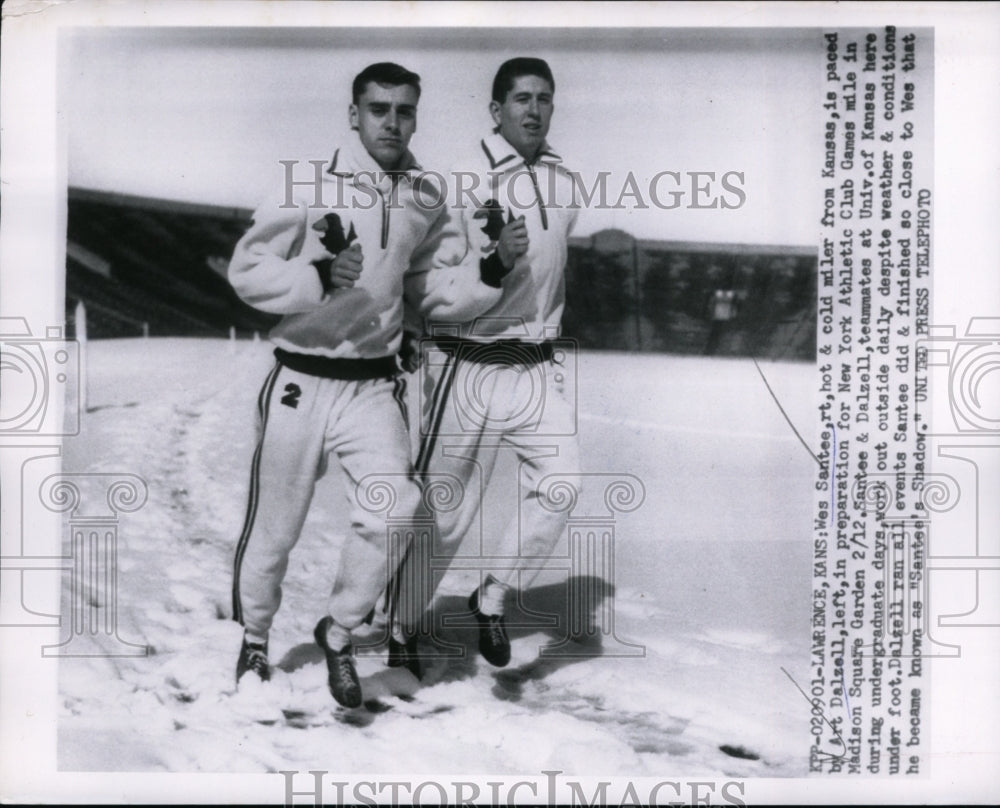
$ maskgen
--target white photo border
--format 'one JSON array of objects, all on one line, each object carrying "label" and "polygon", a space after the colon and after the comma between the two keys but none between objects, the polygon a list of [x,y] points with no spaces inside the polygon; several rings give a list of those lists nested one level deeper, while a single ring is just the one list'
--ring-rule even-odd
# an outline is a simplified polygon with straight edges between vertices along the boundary
[{"label": "white photo border", "polygon": [[[4,4],[0,96],[3,148],[0,160],[3,212],[0,222],[0,303],[3,315],[24,317],[34,329],[63,320],[66,204],[65,132],[56,116],[58,34],[71,26],[166,26],[345,25],[438,26],[571,26],[876,27],[887,24],[935,29],[935,198],[933,323],[963,325],[976,316],[1000,317],[1000,243],[995,236],[1000,214],[1000,99],[995,89],[1000,70],[1000,5],[993,3],[800,3],[572,4],[572,14],[560,3],[320,3],[226,2],[68,3],[24,2]],[[55,630],[4,631],[0,660],[0,800],[36,802],[281,802],[284,787],[278,774],[245,775],[120,773],[73,774],[56,771],[56,667],[37,655],[39,643],[57,643]],[[962,658],[933,664],[928,773],[913,780],[821,777],[798,780],[751,780],[742,796],[747,804],[805,802],[983,803],[993,801],[999,789],[1000,630],[987,627],[969,632]],[[441,780],[485,781],[505,778],[441,774]],[[41,524],[58,537],[58,517],[48,513]],[[17,445],[31,452],[31,441]]]}]

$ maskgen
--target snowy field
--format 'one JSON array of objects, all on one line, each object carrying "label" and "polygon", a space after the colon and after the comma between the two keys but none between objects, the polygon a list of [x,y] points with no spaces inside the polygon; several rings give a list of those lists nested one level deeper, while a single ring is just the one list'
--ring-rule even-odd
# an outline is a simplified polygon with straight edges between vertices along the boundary
[{"label": "snowy field", "polygon": [[[601,638],[576,656],[542,656],[559,632],[525,618],[511,630],[514,656],[508,669],[496,670],[476,656],[474,630],[459,619],[447,638],[469,653],[433,661],[422,681],[384,664],[384,648],[372,647],[358,659],[367,706],[349,711],[335,705],[326,688],[325,664],[310,635],[325,602],[330,570],[346,527],[337,474],[323,480],[287,574],[284,599],[271,634],[272,683],[237,693],[233,675],[242,629],[229,618],[232,553],[243,520],[254,437],[253,419],[258,391],[272,360],[268,343],[178,339],[96,341],[90,344],[88,405],[79,436],[66,440],[64,472],[135,473],[148,484],[148,502],[118,524],[118,636],[148,647],[148,656],[60,659],[59,769],[70,771],[264,772],[317,769],[395,774],[536,774],[547,768],[586,775],[775,777],[802,776],[807,768],[809,705],[790,679],[806,679],[811,551],[810,495],[815,463],[782,416],[751,361],[585,352],[578,361],[579,431],[587,473],[637,476],[646,491],[642,506],[615,519],[614,578],[605,582]],[[813,431],[812,365],[761,362],[761,367],[790,418],[807,440]],[[525,598],[526,609],[555,613],[566,602],[567,570],[556,563]],[[435,611],[460,615],[479,574],[453,568],[441,582]],[[512,469],[501,464],[483,509],[485,535],[503,523]]]}]

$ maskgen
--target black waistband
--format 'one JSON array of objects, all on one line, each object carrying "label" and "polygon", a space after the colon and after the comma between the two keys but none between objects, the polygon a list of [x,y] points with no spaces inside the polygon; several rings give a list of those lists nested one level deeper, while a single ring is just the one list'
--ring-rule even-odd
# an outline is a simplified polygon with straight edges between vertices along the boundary
[{"label": "black waistband", "polygon": [[335,358],[295,353],[276,348],[274,352],[275,356],[280,363],[291,369],[308,375],[341,380],[362,380],[391,377],[399,373],[395,355],[371,359]]},{"label": "black waistband", "polygon": [[464,360],[482,364],[539,364],[552,359],[555,347],[551,342],[532,343],[519,340],[497,340],[490,342],[483,342],[455,337],[435,337],[434,342],[441,350],[455,355]]}]

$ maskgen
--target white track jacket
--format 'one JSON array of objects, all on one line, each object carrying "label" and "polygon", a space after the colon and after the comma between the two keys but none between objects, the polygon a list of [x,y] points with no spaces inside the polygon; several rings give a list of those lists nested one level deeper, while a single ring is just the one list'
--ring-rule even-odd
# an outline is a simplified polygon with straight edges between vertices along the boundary
[{"label": "white track jacket", "polygon": [[[388,174],[380,168],[355,135],[349,146],[338,150],[315,183],[302,180],[316,173],[309,163],[295,165],[294,183],[285,182],[255,211],[250,228],[237,244],[228,271],[228,279],[241,299],[258,310],[285,315],[268,335],[275,345],[292,352],[338,358],[377,358],[396,354],[400,346],[403,320],[404,276],[407,272],[427,273],[447,217],[440,181],[432,175],[424,175],[408,152],[404,171]],[[363,268],[354,288],[324,288],[314,261],[329,252],[335,254],[356,241],[362,245]]]},{"label": "white track jacket", "polygon": [[[561,164],[561,158],[546,145],[530,166],[499,133],[493,133],[478,143],[473,156],[453,169],[447,177],[448,213],[432,265],[415,266],[406,279],[408,297],[425,320],[426,333],[441,333],[440,323],[458,324],[459,333],[451,335],[487,342],[499,339],[517,339],[534,342],[558,336],[565,299],[564,269],[567,257],[567,241],[579,211],[573,204],[573,179]],[[479,263],[494,253],[500,226],[521,215],[525,216],[530,249],[500,281],[485,279]]]}]

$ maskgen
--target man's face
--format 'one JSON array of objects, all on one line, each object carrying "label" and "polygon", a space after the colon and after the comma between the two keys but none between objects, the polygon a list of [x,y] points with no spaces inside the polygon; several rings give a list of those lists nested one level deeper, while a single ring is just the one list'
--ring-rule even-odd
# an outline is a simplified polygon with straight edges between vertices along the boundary
[{"label": "man's face", "polygon": [[410,140],[416,129],[416,111],[418,98],[416,89],[409,85],[386,86],[370,81],[357,102],[350,107],[350,125],[358,130],[362,144],[383,170],[389,171],[398,168],[400,160],[408,148]]},{"label": "man's face", "polygon": [[542,145],[548,133],[554,107],[552,89],[547,80],[537,76],[528,75],[517,78],[502,104],[491,100],[490,109],[494,121],[499,127],[500,134],[527,160],[533,159]]}]

